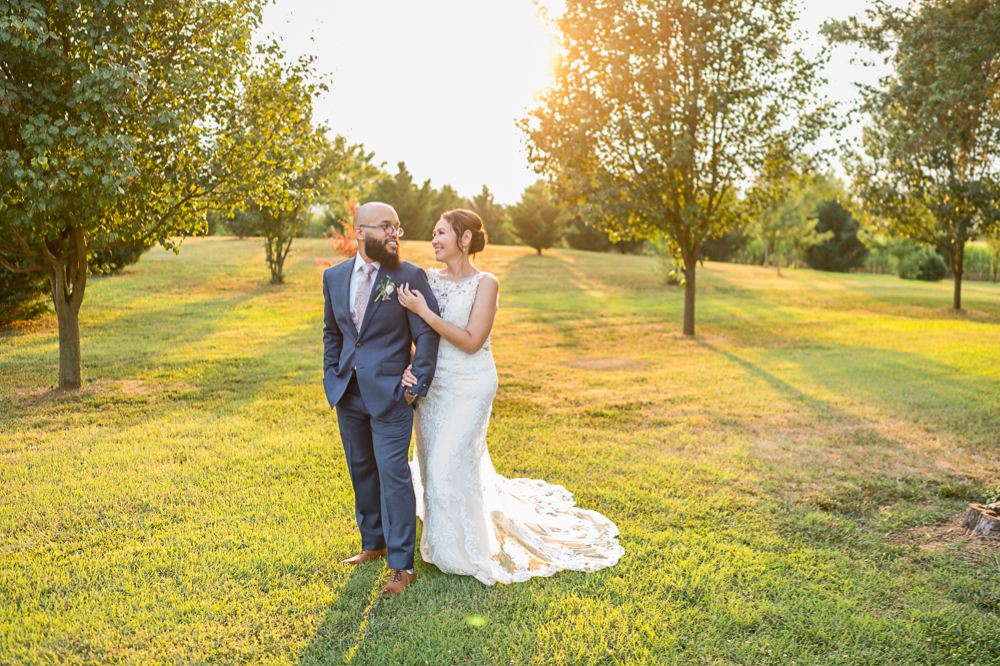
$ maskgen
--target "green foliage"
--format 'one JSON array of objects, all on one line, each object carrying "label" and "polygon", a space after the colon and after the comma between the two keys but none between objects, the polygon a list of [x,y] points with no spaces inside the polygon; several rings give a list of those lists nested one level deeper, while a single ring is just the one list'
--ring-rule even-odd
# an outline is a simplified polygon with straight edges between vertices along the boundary
[{"label": "green foliage", "polygon": [[487,186],[483,185],[482,191],[470,200],[471,209],[478,214],[483,221],[490,245],[516,245],[516,238],[510,227],[510,220],[509,215],[505,207],[494,202],[494,198]]},{"label": "green foliage", "polygon": [[816,233],[823,234],[828,232],[833,235],[821,242],[805,249],[805,259],[812,268],[825,271],[846,272],[863,266],[868,253],[867,247],[858,237],[860,226],[851,213],[836,200],[829,200],[820,204],[817,212]]},{"label": "green foliage", "polygon": [[[49,274],[60,331],[59,386],[79,388],[82,378],[78,321],[88,274],[88,255],[95,250],[156,243],[175,249],[183,236],[207,231],[206,211],[214,209],[229,210],[253,195],[281,190],[281,184],[269,180],[274,174],[265,145],[240,143],[254,129],[277,125],[297,111],[259,97],[251,109],[245,101],[254,60],[251,38],[259,23],[261,0],[152,0],[140,3],[117,0],[17,0],[0,12],[0,52],[3,60],[0,111],[0,252],[20,259],[28,269]],[[277,58],[276,46],[261,50]]]},{"label": "green foliage", "polygon": [[988,271],[989,279],[996,283],[1000,274],[1000,226],[990,232],[986,237],[986,243],[988,250]]},{"label": "green foliage", "polygon": [[899,261],[897,270],[900,278],[907,279],[913,279],[931,282],[937,282],[948,276],[950,271],[945,261],[935,249],[927,246],[921,248]]},{"label": "green foliage", "polygon": [[344,222],[351,223],[348,208],[351,201],[362,202],[374,199],[373,193],[378,182],[388,176],[380,165],[373,164],[374,152],[366,152],[363,144],[349,144],[344,136],[338,135],[332,141],[331,151],[336,157],[336,169],[328,175],[320,197],[324,210],[323,218],[315,220],[316,224],[310,230],[309,237],[321,238],[332,225],[342,232]]},{"label": "green foliage", "polygon": [[750,230],[763,242],[763,264],[776,266],[779,274],[783,265],[797,265],[804,252],[814,246],[829,240],[834,235],[832,231],[817,229],[817,214],[822,202],[836,196],[843,196],[843,185],[830,174],[818,173],[808,170],[792,170],[778,181],[766,181],[757,186],[773,192],[773,199],[756,218],[750,226]]},{"label": "green foliage", "polygon": [[702,244],[701,251],[701,257],[711,261],[729,262],[734,260],[746,246],[748,237],[742,228],[736,228],[706,238]]},{"label": "green foliage", "polygon": [[375,184],[372,193],[373,200],[381,201],[390,205],[396,210],[408,240],[430,240],[434,225],[443,213],[453,209],[470,207],[470,203],[462,197],[448,184],[438,190],[432,187],[429,178],[418,188],[403,161],[397,163],[397,173],[393,176],[384,177]]},{"label": "green foliage", "polygon": [[237,208],[231,211],[222,221],[221,225],[227,234],[235,236],[242,239],[260,234],[259,224],[259,220],[258,216],[248,211]]},{"label": "green foliage", "polygon": [[600,251],[604,252],[613,251],[625,254],[632,254],[641,252],[646,245],[646,241],[642,239],[622,239],[612,240],[607,232],[591,224],[587,224],[580,215],[574,215],[567,223],[566,228],[565,241],[570,248],[589,251]]},{"label": "green foliage", "polygon": [[342,140],[329,141],[325,126],[315,127],[312,121],[312,100],[324,87],[310,83],[315,76],[312,58],[302,58],[294,63],[287,62],[284,54],[276,45],[260,49],[261,59],[257,67],[247,72],[243,78],[240,121],[228,136],[233,153],[254,161],[256,180],[247,183],[241,202],[246,207],[236,223],[242,232],[261,236],[264,242],[266,262],[270,271],[272,284],[284,283],[284,264],[295,238],[301,235],[309,216],[308,209],[318,201],[331,176],[339,172],[342,162],[354,168],[359,151]]},{"label": "green foliage", "polygon": [[963,254],[963,279],[968,280],[994,281],[995,275],[994,270],[997,266],[997,252],[988,243],[981,241],[974,241],[967,244]]},{"label": "green foliage", "polygon": [[678,0],[611,0],[600,3],[570,3],[556,21],[561,59],[552,85],[540,95],[538,106],[520,124],[528,136],[529,160],[551,180],[558,196],[586,220],[618,236],[650,239],[661,233],[675,246],[688,278],[684,334],[694,335],[695,270],[703,240],[740,225],[747,211],[738,191],[757,174],[770,181],[784,173],[799,149],[815,137],[829,109],[823,103],[816,105],[819,63],[794,48],[795,3],[791,0],[748,3],[732,0],[707,4]]},{"label": "green foliage", "polygon": [[934,246],[948,258],[954,280],[953,307],[960,310],[964,246],[1000,223],[1000,108],[996,96],[995,64],[1000,54],[1000,4],[983,0],[924,0],[912,8],[900,8],[877,1],[869,12],[870,24],[856,18],[827,24],[823,29],[832,41],[859,45],[889,54],[894,72],[881,80],[879,86],[862,88],[861,109],[870,120],[846,165],[873,227],[890,234]]},{"label": "green foliage", "polygon": [[539,180],[524,190],[520,201],[509,209],[511,226],[521,243],[535,249],[539,255],[546,249],[553,247],[563,238],[566,228],[566,217],[561,209],[553,200],[548,187],[544,181]]},{"label": "green foliage", "polygon": [[[36,272],[28,273],[16,273],[0,268],[0,329],[4,328],[16,323],[36,319],[49,311],[48,303],[51,299],[50,284],[47,276]],[[13,266],[17,267],[21,262],[15,258],[9,256],[4,259]]]},{"label": "green foliage", "polygon": [[88,267],[92,274],[118,274],[126,267],[137,263],[145,252],[152,246],[148,244],[134,245],[101,249],[90,251],[88,258]]}]

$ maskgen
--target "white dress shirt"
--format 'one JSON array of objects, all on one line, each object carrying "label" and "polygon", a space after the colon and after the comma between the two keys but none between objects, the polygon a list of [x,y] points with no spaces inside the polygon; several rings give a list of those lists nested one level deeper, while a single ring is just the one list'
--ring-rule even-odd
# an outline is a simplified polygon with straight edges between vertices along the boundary
[{"label": "white dress shirt", "polygon": [[[350,281],[350,294],[349,309],[353,312],[354,306],[356,299],[358,285],[363,273],[362,268],[366,263],[360,253],[357,253]],[[374,286],[375,277],[380,269],[380,262],[371,262],[371,265],[376,269],[372,275],[372,286]]]}]

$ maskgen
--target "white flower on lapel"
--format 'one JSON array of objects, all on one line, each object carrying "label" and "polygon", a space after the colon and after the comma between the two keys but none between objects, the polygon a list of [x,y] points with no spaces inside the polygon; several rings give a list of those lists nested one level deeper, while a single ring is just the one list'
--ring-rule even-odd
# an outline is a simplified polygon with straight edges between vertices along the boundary
[{"label": "white flower on lapel", "polygon": [[378,284],[376,288],[377,295],[373,303],[377,303],[383,300],[388,300],[390,296],[394,293],[396,286],[387,276],[384,276]]}]

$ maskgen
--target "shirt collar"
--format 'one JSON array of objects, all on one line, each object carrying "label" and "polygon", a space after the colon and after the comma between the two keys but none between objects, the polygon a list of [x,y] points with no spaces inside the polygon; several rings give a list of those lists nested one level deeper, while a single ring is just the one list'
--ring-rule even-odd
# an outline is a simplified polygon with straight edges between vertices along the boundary
[{"label": "shirt collar", "polygon": [[[356,256],[353,272],[356,272],[364,265],[367,263],[359,252]],[[374,265],[376,273],[381,268],[379,262],[374,261],[376,262],[370,262],[373,267]]]}]

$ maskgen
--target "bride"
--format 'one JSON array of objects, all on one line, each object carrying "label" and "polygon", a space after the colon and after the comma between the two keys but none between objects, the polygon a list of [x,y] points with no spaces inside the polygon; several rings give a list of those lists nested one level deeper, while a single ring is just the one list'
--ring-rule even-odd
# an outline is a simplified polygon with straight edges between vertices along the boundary
[{"label": "bride", "polygon": [[[572,495],[563,487],[538,480],[505,478],[495,472],[486,445],[487,428],[498,379],[490,347],[490,334],[498,306],[499,283],[493,275],[477,270],[469,259],[486,247],[486,236],[481,219],[471,211],[455,210],[444,213],[434,228],[432,242],[436,260],[447,268],[427,271],[429,284],[441,308],[441,314],[431,311],[422,295],[405,284],[399,290],[399,303],[425,320],[441,337],[434,381],[425,397],[417,400],[415,461],[410,462],[419,515],[424,524],[420,548],[423,559],[447,573],[473,576],[484,584],[522,582],[534,576],[549,576],[560,570],[595,571],[616,564],[624,552],[615,537],[620,533],[616,525],[599,513],[575,507]],[[408,370],[401,381],[405,387],[417,382]]]}]

